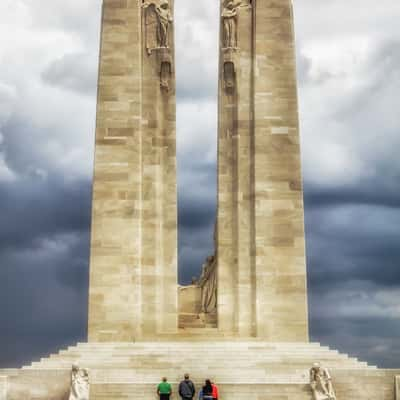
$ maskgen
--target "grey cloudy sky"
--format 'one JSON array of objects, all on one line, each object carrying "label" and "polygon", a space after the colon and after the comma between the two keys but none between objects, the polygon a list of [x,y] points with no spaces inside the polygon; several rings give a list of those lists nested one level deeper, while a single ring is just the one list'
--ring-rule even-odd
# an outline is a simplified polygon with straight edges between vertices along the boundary
[{"label": "grey cloudy sky", "polygon": [[[305,194],[311,338],[380,366],[400,366],[400,158],[398,154],[400,146],[400,3],[396,0],[294,0]],[[100,0],[1,0],[0,5],[0,367],[20,366],[65,346],[86,339],[89,230],[100,12]],[[176,0],[176,30],[178,97],[179,260],[181,282],[197,273],[202,261],[212,250],[212,234],[215,215],[216,181],[216,158],[218,1],[214,0]]]}]

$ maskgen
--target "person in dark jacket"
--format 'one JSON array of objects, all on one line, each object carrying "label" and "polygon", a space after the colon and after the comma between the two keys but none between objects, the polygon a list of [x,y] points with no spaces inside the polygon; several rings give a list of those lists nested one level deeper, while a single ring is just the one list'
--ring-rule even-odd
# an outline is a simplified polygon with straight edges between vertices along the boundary
[{"label": "person in dark jacket", "polygon": [[179,388],[179,394],[182,399],[183,400],[191,400],[194,398],[195,394],[195,387],[193,383],[190,379],[189,374],[185,374],[184,376],[184,380],[180,383]]},{"label": "person in dark jacket", "polygon": [[210,380],[208,378],[205,382],[205,384],[202,389],[202,395],[203,400],[213,400],[213,387]]}]

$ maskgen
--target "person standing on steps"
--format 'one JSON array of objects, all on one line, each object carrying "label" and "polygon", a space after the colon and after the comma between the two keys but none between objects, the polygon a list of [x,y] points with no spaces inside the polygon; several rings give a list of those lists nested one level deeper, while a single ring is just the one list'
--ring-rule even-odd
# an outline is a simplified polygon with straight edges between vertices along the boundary
[{"label": "person standing on steps", "polygon": [[166,377],[162,377],[162,382],[158,385],[157,389],[157,393],[160,399],[161,400],[170,400],[170,396],[172,395],[172,388]]},{"label": "person standing on steps", "polygon": [[202,389],[202,399],[205,400],[213,400],[213,388],[210,380],[208,378],[205,382],[205,384]]},{"label": "person standing on steps", "polygon": [[219,391],[217,386],[213,381],[212,386],[212,394],[213,400],[218,400],[219,398]]},{"label": "person standing on steps", "polygon": [[190,379],[189,373],[184,375],[184,380],[180,382],[179,389],[179,394],[182,399],[183,400],[191,400],[194,398],[195,394],[195,387],[193,383]]}]

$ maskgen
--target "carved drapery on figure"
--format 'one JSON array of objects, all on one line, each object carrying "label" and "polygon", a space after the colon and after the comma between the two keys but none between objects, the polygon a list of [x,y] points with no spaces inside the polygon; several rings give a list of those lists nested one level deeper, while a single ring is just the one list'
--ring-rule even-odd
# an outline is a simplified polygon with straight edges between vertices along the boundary
[{"label": "carved drapery on figure", "polygon": [[72,367],[71,378],[71,386],[69,400],[89,400],[89,377],[88,370],[80,368],[78,365],[74,364]]},{"label": "carved drapery on figure", "polygon": [[331,377],[329,371],[325,368],[321,367],[320,363],[315,363],[310,371],[310,384],[313,395],[313,400],[336,400],[336,398],[332,383]]},{"label": "carved drapery on figure", "polygon": [[228,61],[224,63],[224,82],[226,91],[229,93],[233,92],[235,90],[236,82],[236,78],[235,65],[233,61]]},{"label": "carved drapery on figure", "polygon": [[201,312],[206,314],[210,314],[216,312],[217,308],[217,261],[215,256],[211,256],[207,258],[205,263],[203,264],[202,271],[198,284],[201,289]]},{"label": "carved drapery on figure", "polygon": [[237,49],[237,23],[238,11],[242,4],[242,0],[224,0],[223,5],[222,17],[223,23],[223,48],[228,49]]},{"label": "carved drapery on figure", "polygon": [[153,50],[161,48],[169,48],[170,32],[170,25],[172,24],[173,20],[168,0],[160,0],[160,2],[152,1],[145,1],[142,6],[144,10],[144,19],[146,43],[146,48],[149,55],[151,54]]},{"label": "carved drapery on figure", "polygon": [[170,80],[172,73],[172,67],[170,59],[166,59],[161,62],[160,75],[160,85],[162,89],[168,91],[170,88]]},{"label": "carved drapery on figure", "polygon": [[169,44],[170,46],[171,25],[173,20],[168,0],[161,0],[157,1],[144,1],[142,6],[143,10],[143,22],[146,51],[150,57],[155,50],[157,53],[157,61],[159,69],[160,79],[160,86],[162,90],[169,91],[170,87],[170,81],[172,74],[172,56]]}]

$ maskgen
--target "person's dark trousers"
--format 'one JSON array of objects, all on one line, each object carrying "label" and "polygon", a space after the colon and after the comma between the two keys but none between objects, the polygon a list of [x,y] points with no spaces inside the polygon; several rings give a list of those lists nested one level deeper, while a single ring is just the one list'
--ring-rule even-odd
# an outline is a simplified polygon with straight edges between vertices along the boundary
[{"label": "person's dark trousers", "polygon": [[160,394],[160,400],[170,400],[170,394]]}]

